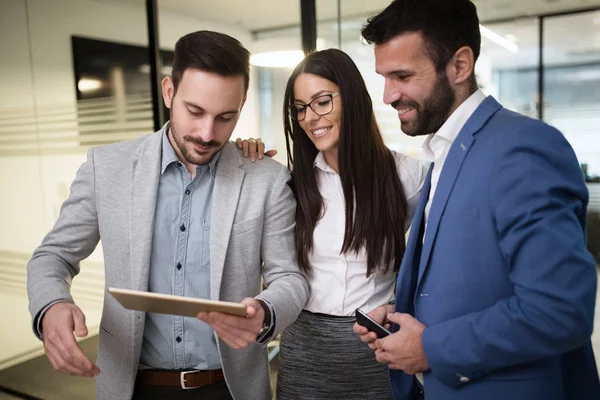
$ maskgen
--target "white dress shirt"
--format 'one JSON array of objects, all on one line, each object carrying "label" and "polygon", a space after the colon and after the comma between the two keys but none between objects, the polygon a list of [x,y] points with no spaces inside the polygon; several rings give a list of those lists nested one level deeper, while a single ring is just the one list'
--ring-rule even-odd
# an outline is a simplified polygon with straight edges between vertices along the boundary
[{"label": "white dress shirt", "polygon": [[427,223],[431,207],[431,205],[444,164],[453,143],[462,128],[481,103],[485,100],[486,96],[481,90],[477,90],[464,102],[456,109],[438,131],[437,133],[428,135],[423,144],[423,154],[426,161],[435,163],[432,173],[429,199],[425,209],[425,223]]},{"label": "white dress shirt", "polygon": [[[305,309],[311,312],[341,316],[353,316],[357,308],[369,311],[394,299],[395,273],[382,274],[377,272],[366,278],[367,256],[364,248],[357,254],[350,252],[346,254],[340,254],[345,234],[345,202],[340,177],[326,162],[322,153],[318,153],[314,163],[318,187],[324,203],[323,217],[318,221],[313,234],[313,250],[308,257],[312,272],[308,278],[310,289],[310,296]],[[392,151],[394,156],[401,183],[408,202],[407,230],[414,214],[427,171],[427,166],[423,162]]]}]

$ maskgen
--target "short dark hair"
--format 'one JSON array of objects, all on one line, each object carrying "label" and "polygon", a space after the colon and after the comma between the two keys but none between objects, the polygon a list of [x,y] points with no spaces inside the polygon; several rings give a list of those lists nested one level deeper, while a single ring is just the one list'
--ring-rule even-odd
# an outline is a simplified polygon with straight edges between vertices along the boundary
[{"label": "short dark hair", "polygon": [[422,34],[427,47],[427,52],[434,63],[438,72],[444,68],[458,49],[464,46],[468,46],[472,49],[475,61],[479,57],[481,45],[481,37],[476,6],[469,0],[395,0],[389,6],[376,16],[370,18],[362,30],[362,36],[368,43],[382,44],[399,35],[410,32],[418,32]]},{"label": "short dark hair", "polygon": [[303,271],[310,272],[309,255],[314,248],[314,230],[324,211],[323,200],[318,188],[314,170],[314,161],[319,151],[303,130],[299,123],[288,114],[287,106],[295,103],[294,84],[301,73],[314,74],[338,85],[342,105],[338,157],[339,174],[344,195],[345,207],[345,232],[341,252],[355,254],[364,248],[367,255],[367,277],[378,272],[398,271],[405,249],[404,229],[407,224],[408,214],[407,200],[399,177],[393,154],[385,145],[374,115],[372,101],[364,81],[356,65],[346,53],[336,49],[328,49],[311,54],[298,64],[288,81],[284,97],[284,127],[289,164],[292,168],[292,182],[297,201],[296,232],[296,243],[298,262]]},{"label": "short dark hair", "polygon": [[238,40],[228,35],[217,32],[204,30],[187,34],[178,40],[175,47],[172,75],[173,84],[176,91],[185,71],[190,68],[218,74],[222,76],[243,76],[247,93],[249,85],[250,69],[250,53]]}]

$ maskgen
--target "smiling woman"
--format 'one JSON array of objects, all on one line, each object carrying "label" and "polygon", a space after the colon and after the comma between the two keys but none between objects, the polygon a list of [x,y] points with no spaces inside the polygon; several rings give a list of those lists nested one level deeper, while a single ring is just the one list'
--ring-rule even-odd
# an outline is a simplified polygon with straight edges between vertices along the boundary
[{"label": "smiling woman", "polygon": [[294,84],[294,103],[288,106],[288,111],[293,120],[297,121],[314,145],[323,155],[328,165],[339,173],[338,151],[340,139],[340,131],[342,112],[342,102],[339,96],[339,87],[331,81],[311,73],[300,73]]},{"label": "smiling woman", "polygon": [[[297,321],[284,332],[282,338],[277,394],[281,400],[305,398],[307,393],[320,398],[363,399],[366,395],[380,399],[391,399],[387,366],[376,362],[374,354],[353,331],[355,309],[360,308],[367,312],[392,300],[395,278],[404,250],[404,233],[413,215],[425,174],[425,166],[418,161],[391,151],[385,146],[373,113],[372,102],[360,73],[351,58],[340,50],[330,49],[311,54],[297,66],[288,81],[284,98],[284,122],[289,159],[298,206],[296,220],[296,246],[299,264],[306,274],[310,285],[310,297]],[[302,371],[310,371],[314,379],[307,379]],[[319,347],[314,344],[314,337],[319,337]],[[324,354],[328,362],[323,363]]]}]

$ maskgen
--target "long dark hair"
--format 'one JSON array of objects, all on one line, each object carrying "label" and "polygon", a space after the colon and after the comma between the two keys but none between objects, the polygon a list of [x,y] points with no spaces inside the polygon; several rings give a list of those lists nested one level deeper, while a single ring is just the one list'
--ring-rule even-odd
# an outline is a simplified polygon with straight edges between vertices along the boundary
[{"label": "long dark hair", "polygon": [[329,49],[309,55],[296,67],[288,81],[284,99],[284,124],[288,154],[288,162],[292,170],[293,186],[298,201],[295,236],[299,265],[303,271],[310,273],[308,257],[313,248],[313,235],[315,227],[323,212],[323,200],[318,189],[314,168],[314,163],[318,150],[298,123],[288,115],[286,106],[294,103],[294,83],[302,72],[317,75],[338,85],[342,104],[342,113],[338,154],[339,173],[345,199],[345,234],[341,253],[358,252],[365,246],[367,255],[367,277],[379,268],[382,273],[388,272],[393,262],[393,272],[398,271],[405,248],[405,230],[407,215],[407,201],[398,174],[394,158],[390,150],[385,146],[373,112],[372,102],[361,74],[349,56],[340,50]]}]

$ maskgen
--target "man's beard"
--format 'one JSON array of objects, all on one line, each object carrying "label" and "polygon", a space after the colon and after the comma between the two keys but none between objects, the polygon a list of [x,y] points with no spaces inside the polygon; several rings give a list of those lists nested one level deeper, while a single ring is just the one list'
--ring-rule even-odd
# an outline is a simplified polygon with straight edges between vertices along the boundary
[{"label": "man's beard", "polygon": [[425,100],[422,107],[419,103],[413,101],[401,103],[397,102],[392,103],[392,107],[399,109],[410,107],[414,108],[416,112],[416,118],[412,123],[412,128],[401,123],[402,131],[409,136],[419,136],[437,132],[449,117],[452,108],[456,100],[456,96],[445,73],[438,73],[436,82],[430,94]]},{"label": "man's beard", "polygon": [[[186,143],[194,143],[206,147],[212,147],[218,149],[222,147],[221,143],[213,140],[206,142],[198,138],[195,138],[189,135],[179,136],[176,124],[173,123],[173,112],[171,109],[170,116],[171,120],[170,125],[171,133],[174,140],[183,157],[188,163],[196,165],[206,164],[211,161],[203,159],[203,155],[193,153],[186,147]],[[216,151],[212,154],[211,159],[215,155]]]}]

